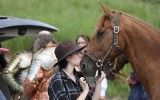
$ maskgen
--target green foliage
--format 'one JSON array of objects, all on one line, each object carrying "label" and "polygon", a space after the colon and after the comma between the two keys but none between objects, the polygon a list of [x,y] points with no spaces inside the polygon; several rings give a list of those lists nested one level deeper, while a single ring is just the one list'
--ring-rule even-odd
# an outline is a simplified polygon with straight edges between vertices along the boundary
[{"label": "green foliage", "polygon": [[[160,28],[160,15],[159,11],[160,11],[159,5],[159,0],[105,0],[24,0],[0,0],[0,9],[1,15],[18,17],[21,18],[36,20],[44,22],[54,26],[60,29],[60,31],[55,33],[53,33],[58,42],[69,39],[75,41],[76,36],[83,33],[88,35],[91,37],[97,22],[99,18],[103,13],[103,12],[99,4],[100,3],[107,7],[107,8],[120,11],[133,15],[133,16],[145,21],[154,26],[157,28]],[[20,37],[6,41],[2,43],[3,47],[5,47],[11,49],[13,53],[19,50],[28,49],[30,48],[33,42],[34,38],[35,37]],[[127,97],[129,93],[129,86],[125,83],[120,83],[117,81],[112,81],[114,82],[109,81],[108,89],[107,92],[107,96],[112,97],[119,95],[125,98],[127,98]],[[130,68],[131,67],[125,67],[125,70],[129,76]],[[129,66],[131,65],[126,65]]]},{"label": "green foliage", "polygon": [[[88,35],[91,36],[97,21],[103,12],[99,4],[100,3],[104,5],[110,9],[117,10],[128,13],[145,21],[156,27],[160,27],[159,11],[159,7],[158,5],[154,5],[147,2],[142,2],[138,0],[137,1],[129,0],[118,0],[114,1],[112,0],[83,0],[79,1],[73,0],[44,0],[46,1],[40,0],[34,0],[30,1],[28,0],[24,1],[20,0],[0,0],[0,9],[1,15],[12,16],[22,18],[31,19],[41,21],[55,26],[60,29],[60,31],[55,33],[54,33],[57,40],[60,41],[68,39],[75,41],[76,36],[83,33]],[[2,46],[9,48],[14,52],[18,50],[25,49],[29,49],[30,46],[33,41],[33,38],[29,39],[31,38],[23,37],[25,38],[18,38],[4,42],[3,42]],[[17,42],[17,41],[21,41],[22,42]]]},{"label": "green foliage", "polygon": [[142,1],[155,4],[160,4],[160,1],[158,0],[142,0]]}]

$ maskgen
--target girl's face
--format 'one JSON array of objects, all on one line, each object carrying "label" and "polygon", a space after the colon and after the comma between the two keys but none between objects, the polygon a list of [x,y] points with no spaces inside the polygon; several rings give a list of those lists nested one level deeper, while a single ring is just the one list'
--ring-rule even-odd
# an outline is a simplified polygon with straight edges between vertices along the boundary
[{"label": "girl's face", "polygon": [[82,47],[86,46],[86,41],[81,37],[79,37],[77,41],[77,43],[78,47]]},{"label": "girl's face", "polygon": [[79,66],[80,64],[80,62],[82,58],[82,54],[80,52],[76,52],[67,57],[67,61],[74,66]]},{"label": "girl's face", "polygon": [[53,47],[57,44],[55,44],[51,41],[45,46],[48,47]]}]

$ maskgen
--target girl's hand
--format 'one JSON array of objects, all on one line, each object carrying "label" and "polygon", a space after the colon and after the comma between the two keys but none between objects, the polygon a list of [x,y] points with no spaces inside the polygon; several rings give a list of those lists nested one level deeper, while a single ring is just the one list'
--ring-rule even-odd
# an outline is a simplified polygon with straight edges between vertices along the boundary
[{"label": "girl's hand", "polygon": [[131,85],[136,84],[130,79],[132,78],[128,77],[126,79],[127,83]]},{"label": "girl's hand", "polygon": [[12,52],[8,49],[4,48],[0,48],[0,52],[8,53]]},{"label": "girl's hand", "polygon": [[101,70],[101,75],[98,80],[97,83],[97,84],[101,84],[102,80],[106,77],[106,74],[102,71]]},{"label": "girl's hand", "polygon": [[86,82],[86,81],[84,77],[81,77],[79,81],[80,83],[80,85],[83,90],[84,91],[88,93],[89,91],[89,87],[87,83]]}]

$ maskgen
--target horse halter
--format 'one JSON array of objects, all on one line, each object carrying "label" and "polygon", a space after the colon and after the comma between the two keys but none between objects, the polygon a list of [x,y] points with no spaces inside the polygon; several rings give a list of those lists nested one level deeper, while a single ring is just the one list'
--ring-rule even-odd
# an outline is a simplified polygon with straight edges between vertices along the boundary
[{"label": "horse halter", "polygon": [[[119,22],[120,12],[117,12],[115,16],[114,17],[114,25],[115,23],[114,28],[113,34],[114,33],[113,37],[113,41],[111,43],[109,48],[107,52],[102,59],[103,60],[98,59],[92,55],[86,50],[85,53],[92,61],[94,61],[98,69],[98,74],[101,75],[101,71],[103,70],[103,64],[105,60],[109,55],[113,49],[114,47],[118,50],[120,50],[120,46],[118,46],[118,40],[119,26]],[[109,61],[108,63],[109,65],[111,61]]]}]

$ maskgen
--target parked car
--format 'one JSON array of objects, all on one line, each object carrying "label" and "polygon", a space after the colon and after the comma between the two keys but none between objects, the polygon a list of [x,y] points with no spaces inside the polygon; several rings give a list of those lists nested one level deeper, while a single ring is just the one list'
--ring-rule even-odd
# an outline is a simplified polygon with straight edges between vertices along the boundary
[{"label": "parked car", "polygon": [[59,29],[51,25],[38,21],[26,19],[19,18],[13,17],[4,16],[0,16],[0,42],[13,38],[19,36],[31,36],[36,35],[36,33],[42,30],[47,30],[51,32],[54,32],[59,30]]}]

